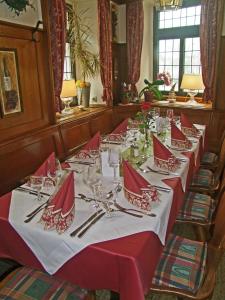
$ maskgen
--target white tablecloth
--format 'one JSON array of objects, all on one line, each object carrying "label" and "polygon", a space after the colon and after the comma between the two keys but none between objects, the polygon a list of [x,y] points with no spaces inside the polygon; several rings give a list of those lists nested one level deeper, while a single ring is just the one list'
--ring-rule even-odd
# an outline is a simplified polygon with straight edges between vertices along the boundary
[{"label": "white tablecloth", "polygon": [[[95,210],[92,206],[92,204],[76,198],[75,203],[76,212],[74,221],[68,231],[60,235],[54,231],[45,231],[42,224],[38,223],[41,213],[40,213],[29,223],[24,223],[26,215],[39,205],[35,196],[20,191],[14,190],[12,194],[9,217],[9,222],[30,248],[48,273],[53,274],[66,262],[72,257],[77,254],[83,249],[89,245],[99,242],[115,239],[140,232],[149,231],[154,231],[164,245],[166,232],[173,195],[173,191],[168,193],[164,192],[160,192],[160,202],[153,204],[152,212],[156,214],[156,217],[143,216],[143,218],[139,218],[128,215],[121,212],[114,212],[114,216],[109,218],[105,216],[89,229],[85,235],[81,238],[75,237],[70,237],[70,233],[86,220]],[[87,195],[91,195],[90,189],[83,182],[82,175],[75,175],[75,187],[76,195],[81,192]],[[128,208],[130,207],[135,208],[128,202],[124,196],[123,191],[120,191],[118,203]],[[109,192],[112,188],[112,184],[108,184]]]}]

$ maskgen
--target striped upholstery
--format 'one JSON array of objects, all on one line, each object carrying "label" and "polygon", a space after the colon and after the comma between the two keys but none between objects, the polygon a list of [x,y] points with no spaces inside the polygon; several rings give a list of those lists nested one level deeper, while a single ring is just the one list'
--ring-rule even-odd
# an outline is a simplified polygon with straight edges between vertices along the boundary
[{"label": "striped upholstery", "polygon": [[25,267],[21,267],[14,271],[13,275],[3,286],[0,290],[0,299],[4,299],[13,300],[17,299],[24,300],[50,300],[48,299],[57,300],[78,300],[85,299],[87,295],[87,291],[82,289],[75,285],[73,285],[64,281],[56,279],[49,275],[43,272],[35,270]]},{"label": "striped upholstery", "polygon": [[183,206],[182,207],[178,214],[177,219],[178,220],[197,220],[203,222],[209,222],[212,218],[213,213],[215,208],[215,201],[208,195],[201,194],[199,193],[190,192],[186,194]]},{"label": "striped upholstery", "polygon": [[210,164],[210,165],[214,163],[218,160],[218,156],[215,153],[211,152],[205,152],[203,155],[201,162],[201,164]]},{"label": "striped upholstery", "polygon": [[207,169],[200,168],[197,173],[193,176],[193,179],[191,184],[194,185],[199,186],[208,187],[213,184],[213,175],[212,171],[211,171]]},{"label": "striped upholstery", "polygon": [[0,281],[16,268],[20,266],[18,263],[12,260],[8,259],[0,259]]},{"label": "striped upholstery", "polygon": [[153,282],[152,280],[153,285],[165,288],[175,288],[185,290],[192,293],[196,293],[200,286],[201,286],[204,275],[206,262],[207,250],[206,244],[201,242],[194,241],[187,239],[171,234],[169,237],[168,241],[162,254],[154,275]]}]

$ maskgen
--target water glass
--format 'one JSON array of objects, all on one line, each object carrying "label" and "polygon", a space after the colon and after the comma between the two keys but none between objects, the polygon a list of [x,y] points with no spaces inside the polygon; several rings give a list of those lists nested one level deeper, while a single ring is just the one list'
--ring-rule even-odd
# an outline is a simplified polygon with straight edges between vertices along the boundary
[{"label": "water glass", "polygon": [[111,148],[110,150],[109,148],[108,156],[108,160],[109,166],[113,168],[114,172],[114,182],[118,182],[117,175],[117,169],[119,168],[121,160],[121,155],[118,149]]},{"label": "water glass", "polygon": [[40,176],[30,176],[30,184],[31,188],[32,188],[37,191],[37,200],[40,201],[42,197],[41,196],[41,190],[43,186],[44,181],[44,177]]}]

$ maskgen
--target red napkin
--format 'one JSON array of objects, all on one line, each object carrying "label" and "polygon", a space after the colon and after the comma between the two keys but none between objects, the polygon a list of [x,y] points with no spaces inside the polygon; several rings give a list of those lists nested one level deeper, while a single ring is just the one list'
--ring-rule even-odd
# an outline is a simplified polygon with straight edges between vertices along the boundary
[{"label": "red napkin", "polygon": [[62,185],[56,193],[57,194],[53,195],[47,207],[46,207],[40,220],[41,223],[44,224],[44,229],[50,230],[56,229],[58,233],[62,233],[67,230],[72,223],[74,218],[75,213],[74,190],[74,176],[72,171],[66,177]]},{"label": "red napkin", "polygon": [[179,166],[179,162],[171,152],[170,152],[168,148],[166,148],[153,134],[153,143],[154,161],[155,165],[160,168],[163,169],[171,171],[175,171],[178,167]]},{"label": "red napkin", "polygon": [[181,124],[181,129],[184,134],[188,136],[192,136],[195,137],[199,135],[199,131],[190,121],[187,117],[187,116],[182,113],[181,114],[180,120]]},{"label": "red napkin", "polygon": [[156,189],[147,181],[134,169],[133,169],[127,161],[123,162],[124,185],[125,196],[130,203],[142,209],[147,210],[151,210],[151,206],[150,203],[158,200],[158,193]]},{"label": "red napkin", "polygon": [[188,149],[192,147],[192,145],[191,141],[189,141],[182,131],[176,126],[174,122],[171,122],[171,145],[174,147],[182,149]]},{"label": "red napkin", "polygon": [[112,134],[121,134],[126,132],[127,130],[128,122],[128,118],[126,119],[115,128],[113,132],[112,130]]},{"label": "red napkin", "polygon": [[53,172],[54,172],[56,167],[55,162],[55,154],[53,151],[50,155],[42,164],[36,171],[34,174],[34,175],[38,176],[42,176],[46,177],[48,172],[48,168],[51,167]]},{"label": "red napkin", "polygon": [[101,137],[100,136],[100,132],[97,132],[92,138],[84,147],[82,151],[85,150],[98,150],[100,146]]}]

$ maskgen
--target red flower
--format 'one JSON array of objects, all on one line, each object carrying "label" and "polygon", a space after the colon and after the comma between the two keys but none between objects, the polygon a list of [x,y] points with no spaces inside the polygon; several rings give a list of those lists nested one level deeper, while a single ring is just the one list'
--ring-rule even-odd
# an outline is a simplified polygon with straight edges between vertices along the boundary
[{"label": "red flower", "polygon": [[149,111],[151,107],[151,106],[150,102],[143,102],[141,105],[141,109],[144,111]]}]

